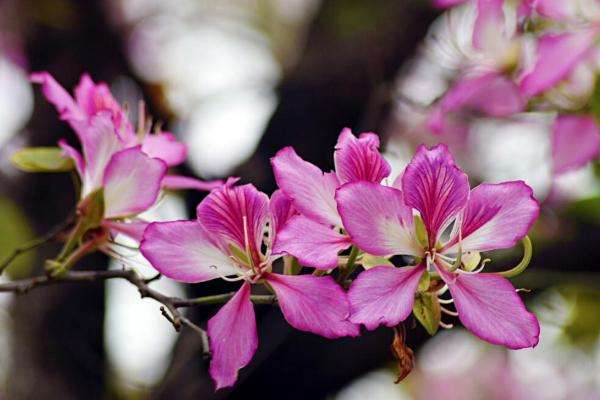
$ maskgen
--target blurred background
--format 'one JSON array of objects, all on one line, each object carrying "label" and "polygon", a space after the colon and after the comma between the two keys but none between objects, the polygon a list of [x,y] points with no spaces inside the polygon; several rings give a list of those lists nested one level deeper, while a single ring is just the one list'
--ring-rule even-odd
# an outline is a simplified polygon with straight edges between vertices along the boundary
[{"label": "blurred background", "polygon": [[[103,0],[0,0],[0,257],[9,253],[14,247],[50,229],[65,219],[76,203],[69,174],[23,174],[10,165],[10,153],[23,146],[53,146],[63,136],[73,143],[74,135],[28,80],[29,71],[47,70],[69,90],[85,71],[96,81],[106,81],[119,102],[133,104],[143,97],[153,115],[190,147],[189,159],[179,172],[208,179],[235,175],[269,193],[275,188],[268,159],[280,148],[291,144],[302,157],[326,170],[333,168],[332,151],[341,128],[348,126],[356,132],[375,131],[384,139],[386,155],[399,172],[418,143],[449,142],[474,182],[524,179],[533,186],[544,210],[532,233],[535,255],[528,271],[514,280],[515,286],[532,290],[521,295],[542,322],[541,342],[535,349],[513,352],[481,342],[459,327],[431,338],[419,325],[408,322],[408,345],[416,351],[416,369],[403,383],[395,385],[395,364],[390,348],[394,332],[384,327],[357,338],[332,341],[290,329],[276,308],[257,306],[260,348],[234,388],[215,393],[202,356],[200,339],[188,329],[176,334],[152,299],[141,300],[136,290],[123,282],[82,286],[66,285],[36,290],[22,296],[0,295],[0,393],[6,399],[188,399],[255,398],[314,399],[600,399],[600,214],[599,165],[594,161],[562,177],[553,176],[550,157],[551,116],[535,112],[521,118],[472,120],[469,141],[431,135],[422,122],[427,109],[448,87],[452,75],[470,53],[461,48],[474,23],[469,6],[443,13],[425,0]],[[158,219],[190,218],[203,193],[191,192],[181,195],[169,194],[151,216]],[[6,280],[42,272],[42,260],[56,253],[59,244],[23,255],[1,279]],[[198,296],[228,290],[225,281],[185,287],[161,278],[156,288],[177,296]],[[518,249],[495,254],[491,269],[512,265],[521,257]],[[97,254],[82,261],[81,269],[119,268]],[[217,308],[189,309],[191,319],[203,326]],[[150,277],[152,269],[132,256],[135,266]]]}]

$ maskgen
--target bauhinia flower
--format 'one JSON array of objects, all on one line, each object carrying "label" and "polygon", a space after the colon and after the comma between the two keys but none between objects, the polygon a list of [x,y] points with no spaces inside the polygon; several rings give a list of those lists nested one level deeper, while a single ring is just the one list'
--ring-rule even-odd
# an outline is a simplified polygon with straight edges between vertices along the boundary
[{"label": "bauhinia flower", "polygon": [[[137,131],[134,129],[127,116],[127,112],[116,101],[105,83],[94,83],[87,73],[82,75],[79,83],[74,90],[74,99],[48,72],[39,72],[31,74],[31,80],[42,85],[42,90],[47,100],[57,108],[61,119],[65,120],[77,134],[85,154],[85,146],[89,146],[95,131],[99,129],[98,125],[108,125],[107,121],[111,123],[114,128],[114,139],[109,143],[90,144],[99,148],[88,149],[88,152],[117,150],[139,146],[141,151],[148,156],[162,160],[169,166],[175,166],[184,162],[187,156],[187,149],[186,145],[176,140],[173,134],[159,130],[155,133],[150,133],[151,127],[145,119],[143,103],[140,103]],[[174,189],[187,189],[210,190],[221,185],[222,181],[204,182],[194,178],[174,175],[166,175],[161,183],[162,187]],[[94,170],[88,171],[86,176],[82,175],[84,187],[83,193],[87,195],[92,187],[97,186],[96,180],[100,179],[101,169],[91,166]],[[63,141],[58,144],[79,164],[77,152]],[[101,117],[105,122],[97,122]]]},{"label": "bauhinia flower", "polygon": [[[486,341],[515,349],[536,346],[539,335],[539,325],[535,316],[527,310],[514,288],[505,277],[492,273],[482,273],[464,260],[479,252],[512,247],[526,235],[539,213],[539,204],[533,197],[531,188],[521,181],[506,182],[498,184],[482,184],[470,190],[467,176],[456,165],[445,145],[439,145],[430,149],[420,147],[394,188],[371,182],[348,183],[337,190],[336,198],[344,227],[356,245],[364,251],[378,256],[407,255],[414,257],[416,265],[405,267],[378,266],[361,273],[348,290],[352,311],[350,321],[363,324],[370,330],[380,325],[394,326],[407,318],[413,309],[416,293],[433,293],[433,301],[439,306],[436,286],[427,282],[441,279],[449,290],[460,319],[464,326]],[[453,223],[450,234],[445,233]]]},{"label": "bauhinia flower", "polygon": [[379,138],[374,133],[363,133],[357,139],[349,129],[345,128],[339,136],[334,155],[335,172],[324,173],[316,166],[300,158],[290,146],[279,151],[271,160],[277,185],[291,201],[300,214],[292,218],[278,235],[275,252],[283,252],[295,256],[304,265],[325,269],[335,268],[338,264],[338,253],[352,246],[350,239],[343,231],[343,224],[336,207],[335,196],[336,189],[345,183],[359,181],[380,182],[390,174],[391,167],[379,152]]},{"label": "bauhinia flower", "polygon": [[345,292],[330,276],[320,277],[309,275],[281,275],[273,272],[273,262],[281,256],[273,250],[272,245],[284,225],[296,213],[288,198],[277,190],[270,198],[249,184],[236,187],[225,187],[212,191],[197,207],[197,221],[156,222],[149,225],[145,232],[140,251],[157,270],[166,276],[179,281],[192,283],[208,281],[217,278],[244,282],[239,290],[208,323],[209,342],[212,356],[209,372],[216,383],[217,389],[233,385],[237,378],[238,370],[249,363],[258,345],[256,322],[250,295],[252,285],[264,284],[274,291],[283,314],[288,323],[297,329],[314,333],[330,338],[359,335],[358,326],[348,321],[349,305]]}]

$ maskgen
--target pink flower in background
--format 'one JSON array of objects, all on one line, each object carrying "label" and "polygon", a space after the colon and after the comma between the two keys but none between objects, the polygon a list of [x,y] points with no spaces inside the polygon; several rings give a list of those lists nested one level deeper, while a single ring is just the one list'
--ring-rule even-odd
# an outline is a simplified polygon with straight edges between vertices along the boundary
[{"label": "pink flower in background", "polygon": [[283,252],[295,256],[304,265],[325,269],[335,268],[338,264],[338,253],[352,245],[349,237],[341,231],[343,224],[336,207],[335,196],[336,189],[345,183],[360,181],[380,182],[390,174],[391,168],[379,152],[379,139],[374,133],[363,133],[357,139],[349,129],[345,128],[339,136],[334,155],[335,172],[324,173],[316,166],[301,159],[290,146],[281,150],[271,159],[276,181],[282,191],[291,201],[300,214],[292,218],[279,234],[274,247],[276,252]]},{"label": "pink flower in background", "polygon": [[[105,83],[95,84],[87,74],[83,74],[74,91],[74,98],[47,72],[31,73],[32,82],[41,84],[43,92],[48,101],[56,107],[62,119],[68,122],[79,138],[83,152],[89,163],[90,159],[101,160],[100,165],[89,165],[91,169],[82,174],[85,195],[98,186],[104,164],[114,152],[122,149],[140,146],[141,151],[148,156],[162,160],[170,167],[183,163],[187,156],[187,148],[185,144],[178,142],[171,133],[162,131],[152,134],[143,119],[144,115],[139,116],[142,120],[137,132],[133,128],[126,113],[116,101]],[[210,190],[221,185],[222,181],[203,182],[194,178],[167,174],[161,182],[163,188]],[[68,156],[72,157],[79,166],[81,157],[75,149],[61,140],[60,144]],[[98,129],[108,130],[110,124],[114,137],[103,136],[102,142],[95,143],[95,136]]]},{"label": "pink flower in background", "polygon": [[[539,214],[539,205],[532,195],[532,190],[522,181],[506,182],[498,184],[482,184],[470,190],[467,176],[456,165],[445,145],[439,145],[429,149],[421,146],[406,169],[398,185],[402,190],[370,182],[348,183],[337,190],[336,198],[345,229],[358,247],[369,253],[380,256],[387,256],[395,254],[410,255],[422,260],[418,265],[400,268],[381,266],[362,272],[350,287],[349,296],[352,310],[351,321],[373,329],[379,325],[395,326],[411,313],[419,280],[425,271],[437,272],[449,289],[463,325],[484,340],[514,349],[536,346],[538,341],[539,327],[536,317],[527,311],[517,293],[507,279],[492,273],[478,273],[452,268],[458,252],[485,251],[512,247],[526,235]],[[418,239],[413,215],[416,211],[420,214],[427,234],[426,240]],[[443,233],[453,223],[453,230],[447,239]]]},{"label": "pink flower in background", "polygon": [[359,327],[347,321],[350,310],[346,295],[330,276],[318,277],[311,275],[280,275],[272,272],[272,263],[281,256],[272,246],[288,220],[293,219],[296,213],[289,199],[277,190],[270,199],[251,184],[230,188],[226,187],[214,190],[197,207],[197,221],[158,222],[150,224],[145,232],[141,247],[142,253],[156,269],[166,276],[182,282],[202,282],[218,278],[244,281],[236,294],[208,323],[208,332],[212,356],[210,373],[216,383],[217,389],[233,385],[237,378],[238,370],[249,363],[258,345],[256,322],[250,297],[251,285],[266,282],[275,292],[284,317],[293,327],[329,338],[359,335]]}]

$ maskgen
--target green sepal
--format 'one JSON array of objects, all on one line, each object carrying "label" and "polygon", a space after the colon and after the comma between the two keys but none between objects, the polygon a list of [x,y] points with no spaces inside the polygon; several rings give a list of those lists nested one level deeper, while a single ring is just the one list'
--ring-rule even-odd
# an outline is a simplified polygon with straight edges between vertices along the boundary
[{"label": "green sepal", "polygon": [[441,318],[441,309],[436,295],[427,293],[418,293],[415,298],[413,309],[413,313],[417,319],[432,337],[437,332]]},{"label": "green sepal", "polygon": [[14,166],[25,172],[66,172],[74,169],[74,163],[72,159],[63,156],[62,148],[56,147],[27,147],[13,153],[11,160]]},{"label": "green sepal", "polygon": [[418,289],[417,287],[418,292],[425,292],[429,289],[430,283],[430,275],[428,271],[425,271],[421,276],[421,277],[418,284]]},{"label": "green sepal", "polygon": [[361,259],[361,263],[364,269],[367,270],[373,267],[378,266],[389,266],[394,267],[393,263],[388,259],[384,257],[377,256],[366,253],[364,253]]}]

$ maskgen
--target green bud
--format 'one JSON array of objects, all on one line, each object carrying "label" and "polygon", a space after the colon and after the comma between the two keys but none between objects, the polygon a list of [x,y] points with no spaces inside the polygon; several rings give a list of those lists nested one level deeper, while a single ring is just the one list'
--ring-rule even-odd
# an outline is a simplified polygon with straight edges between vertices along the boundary
[{"label": "green bud", "polygon": [[75,167],[72,159],[63,156],[62,151],[59,147],[28,147],[17,151],[12,155],[11,160],[14,165],[21,170],[27,172],[64,172],[72,170]]}]

